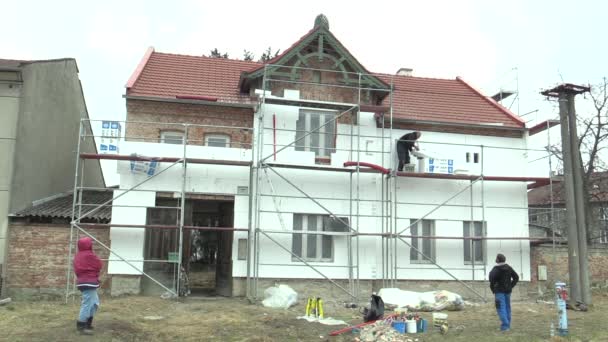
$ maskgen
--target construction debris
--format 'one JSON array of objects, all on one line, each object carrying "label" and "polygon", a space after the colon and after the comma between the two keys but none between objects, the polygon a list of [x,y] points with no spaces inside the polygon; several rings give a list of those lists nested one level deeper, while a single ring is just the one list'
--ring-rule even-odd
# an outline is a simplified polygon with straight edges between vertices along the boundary
[{"label": "construction debris", "polygon": [[420,339],[404,334],[400,333],[392,327],[390,321],[379,320],[373,323],[362,328],[360,332],[360,336],[355,338],[355,341],[360,342],[374,342],[378,341],[395,342],[416,342]]},{"label": "construction debris", "polygon": [[407,308],[413,311],[440,311],[444,310],[453,311],[459,311],[464,309],[464,301],[460,295],[444,290],[419,293],[420,292],[407,291],[396,288],[384,288],[379,291],[378,295],[382,297],[386,305],[402,308]]},{"label": "construction debris", "polygon": [[10,297],[8,298],[7,298],[0,300],[0,305],[5,305],[11,303],[12,299]]}]

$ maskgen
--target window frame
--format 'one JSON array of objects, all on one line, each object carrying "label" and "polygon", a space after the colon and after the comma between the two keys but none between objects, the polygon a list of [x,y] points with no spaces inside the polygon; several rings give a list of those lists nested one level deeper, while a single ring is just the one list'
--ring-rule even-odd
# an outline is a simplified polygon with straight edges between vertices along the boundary
[{"label": "window frame", "polygon": [[[334,235],[311,234],[297,233],[292,233],[292,243],[291,252],[298,256],[303,260],[309,262],[321,262],[325,263],[334,262],[335,254],[335,242]],[[310,231],[309,218],[315,218],[316,222],[315,231],[326,232],[330,231],[325,226],[326,219],[330,215],[294,213],[292,229],[294,231]],[[315,257],[309,257],[308,244],[312,236],[315,240]],[[323,246],[324,240],[329,242],[331,257],[323,257]],[[300,227],[296,228],[296,216],[301,216]],[[292,256],[292,262],[301,262],[301,260],[293,255]],[[299,252],[296,248],[299,243]],[[322,229],[319,230],[319,225]]]},{"label": "window frame", "polygon": [[[231,137],[229,134],[219,133],[208,133],[204,135],[204,146],[210,147],[214,147],[227,148],[231,147]],[[226,140],[225,146],[213,146],[209,145],[209,139],[225,139],[225,142]]]},{"label": "window frame", "polygon": [[[481,230],[481,240],[463,239],[463,261],[465,265],[482,265],[486,262],[487,248],[487,244],[485,239],[483,239],[486,235],[486,230],[487,222],[485,221],[465,220],[467,221],[463,221],[463,238],[472,236],[477,237],[479,236],[475,235],[471,235],[471,229],[473,234],[475,234],[476,224],[479,223]],[[475,253],[475,249],[476,243],[481,244],[481,260],[477,260]],[[470,246],[469,253],[469,260],[465,259],[467,258],[466,245]],[[465,230],[468,230],[468,235],[465,234]]]},{"label": "window frame", "polygon": [[[336,151],[337,128],[336,111],[309,109],[299,109],[298,116],[296,122],[296,141],[302,136],[306,136],[301,140],[297,141],[294,145],[295,151],[303,151],[314,152],[317,163],[322,160],[331,160],[331,154]],[[319,115],[318,126],[313,128],[312,125],[313,115]],[[302,116],[304,116],[303,130],[299,128],[298,122],[300,122]],[[319,142],[314,146],[312,144],[312,139],[316,136]],[[326,125],[319,129],[314,133],[309,133],[322,125]],[[331,141],[329,147],[325,144],[328,137]],[[326,115],[331,118],[326,119]],[[326,124],[331,121],[331,124]]]},{"label": "window frame", "polygon": [[[165,144],[179,145],[183,145],[185,140],[185,134],[183,131],[169,130],[161,130],[159,135],[160,137],[159,139],[160,143]],[[179,136],[181,137],[181,142],[177,143],[169,142],[166,141],[167,139],[166,135],[172,135],[176,137]],[[177,139],[170,138],[172,139],[169,140],[172,140],[177,141]]]},{"label": "window frame", "polygon": [[[433,264],[436,260],[436,239],[432,238],[416,238],[412,237],[410,240],[413,247],[415,247],[430,258],[430,260],[411,247],[410,248],[410,264]],[[424,224],[428,222],[430,225],[429,229],[430,231],[429,237],[435,237],[435,220],[420,219],[410,219],[410,233],[414,236],[428,236],[424,234]],[[425,240],[429,240],[430,252],[425,250],[424,245]],[[422,230],[422,234],[419,234],[419,229]],[[415,221],[417,224],[413,225]]]},{"label": "window frame", "polygon": [[600,211],[598,229],[598,243],[601,244],[608,244],[608,207],[600,207]]}]

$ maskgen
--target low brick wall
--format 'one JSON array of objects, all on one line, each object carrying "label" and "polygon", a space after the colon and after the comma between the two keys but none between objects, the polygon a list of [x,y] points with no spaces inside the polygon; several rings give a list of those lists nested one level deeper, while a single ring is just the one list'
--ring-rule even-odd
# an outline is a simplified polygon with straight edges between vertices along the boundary
[{"label": "low brick wall", "polygon": [[[555,281],[563,281],[567,283],[569,279],[568,264],[568,250],[567,246],[556,246],[554,250],[552,245],[540,245],[532,247],[531,252],[531,291],[536,291],[540,296],[548,293],[552,294]],[[604,247],[589,247],[588,250],[589,257],[588,261],[592,287],[608,287],[608,248]],[[546,266],[547,270],[547,281],[538,281],[538,270],[540,265]]]},{"label": "low brick wall", "polygon": [[[65,295],[70,229],[69,225],[65,224],[11,223],[9,227],[9,241],[8,256],[6,266],[6,278],[4,283],[6,295],[15,298],[46,298],[59,297]],[[87,230],[94,236],[105,244],[110,244],[109,228]],[[107,268],[107,262],[103,261],[104,265],[100,278],[102,290],[109,289],[110,281],[106,274]],[[94,251],[101,259],[108,259],[109,252],[98,245],[94,244]]]}]

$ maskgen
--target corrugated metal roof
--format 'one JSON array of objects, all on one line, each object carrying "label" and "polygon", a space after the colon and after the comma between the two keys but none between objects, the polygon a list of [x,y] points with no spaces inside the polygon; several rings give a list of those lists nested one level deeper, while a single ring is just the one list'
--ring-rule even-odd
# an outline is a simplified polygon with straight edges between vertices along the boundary
[{"label": "corrugated metal roof", "polygon": [[[60,194],[49,198],[45,200],[37,201],[30,207],[13,214],[10,216],[17,217],[34,217],[57,218],[71,219],[72,214],[73,196],[71,192],[66,194]],[[98,205],[105,203],[113,198],[113,191],[98,191],[88,190],[83,192],[82,203],[82,213],[92,210]],[[90,215],[85,219],[91,219],[110,222],[112,210],[111,203]]]}]

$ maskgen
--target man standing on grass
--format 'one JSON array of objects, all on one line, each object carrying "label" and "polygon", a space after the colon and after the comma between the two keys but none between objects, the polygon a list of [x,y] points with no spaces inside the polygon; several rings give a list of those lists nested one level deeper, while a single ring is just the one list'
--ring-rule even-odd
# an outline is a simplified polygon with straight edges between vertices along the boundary
[{"label": "man standing on grass", "polygon": [[495,302],[497,313],[501,322],[500,331],[509,331],[511,323],[511,310],[510,299],[512,290],[516,285],[519,280],[519,277],[512,267],[506,264],[506,257],[502,254],[497,254],[496,259],[496,266],[494,266],[489,275],[490,287],[495,296]]}]

